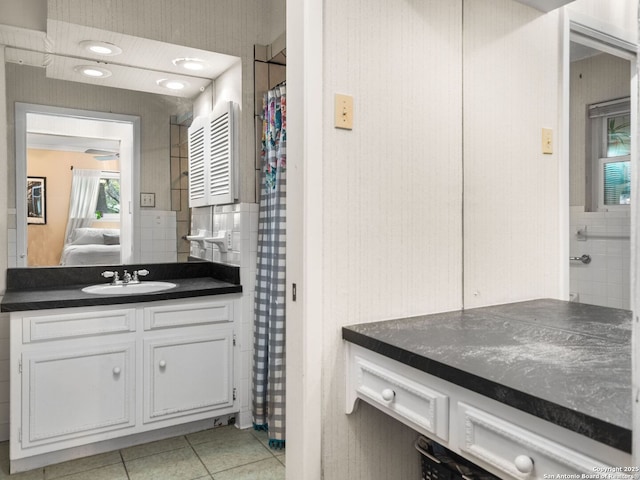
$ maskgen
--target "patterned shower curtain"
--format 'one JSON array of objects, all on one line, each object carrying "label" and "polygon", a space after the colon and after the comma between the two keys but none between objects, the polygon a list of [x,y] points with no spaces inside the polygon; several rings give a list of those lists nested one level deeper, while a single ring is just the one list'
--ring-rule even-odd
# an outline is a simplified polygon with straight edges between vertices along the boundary
[{"label": "patterned shower curtain", "polygon": [[254,313],[253,411],[254,429],[269,431],[269,445],[273,448],[283,448],[285,443],[285,314],[286,180],[286,104],[285,87],[281,86],[268,92],[264,98],[262,144],[262,182],[259,212],[258,243]]}]

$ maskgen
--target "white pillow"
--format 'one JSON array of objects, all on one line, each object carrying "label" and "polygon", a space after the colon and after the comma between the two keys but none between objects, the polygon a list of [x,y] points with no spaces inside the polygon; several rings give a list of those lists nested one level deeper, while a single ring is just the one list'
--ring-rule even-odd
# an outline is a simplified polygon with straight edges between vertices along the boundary
[{"label": "white pillow", "polygon": [[110,229],[90,228],[79,228],[75,229],[72,235],[70,245],[104,244],[104,234],[115,234],[119,235],[119,229]]}]

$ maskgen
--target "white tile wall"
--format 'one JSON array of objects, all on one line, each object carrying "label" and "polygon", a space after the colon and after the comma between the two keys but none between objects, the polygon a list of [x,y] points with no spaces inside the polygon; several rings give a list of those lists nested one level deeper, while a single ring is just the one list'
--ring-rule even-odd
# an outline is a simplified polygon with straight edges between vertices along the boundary
[{"label": "white tile wall", "polygon": [[140,213],[140,232],[141,246],[140,263],[152,263],[177,262],[177,244],[176,221],[176,213],[172,211],[152,210],[142,210]]},{"label": "white tile wall", "polygon": [[241,428],[250,427],[252,422],[251,409],[251,383],[253,352],[253,306],[255,285],[258,221],[258,205],[250,203],[238,203],[238,204],[196,208],[192,208],[191,225],[191,234],[196,235],[199,230],[205,230],[207,236],[218,236],[222,231],[231,232],[231,248],[223,254],[215,244],[192,241],[190,255],[207,260],[240,266],[240,276],[243,289],[241,304],[241,323],[238,338],[241,355],[239,395],[241,402],[238,423]]},{"label": "white tile wall", "polygon": [[[630,212],[584,212],[583,207],[571,207],[570,257],[578,257],[584,254],[591,255],[592,263],[586,264],[576,261],[570,262],[570,293],[578,302],[619,308],[630,309]],[[586,235],[577,235],[578,231],[586,232]]]}]

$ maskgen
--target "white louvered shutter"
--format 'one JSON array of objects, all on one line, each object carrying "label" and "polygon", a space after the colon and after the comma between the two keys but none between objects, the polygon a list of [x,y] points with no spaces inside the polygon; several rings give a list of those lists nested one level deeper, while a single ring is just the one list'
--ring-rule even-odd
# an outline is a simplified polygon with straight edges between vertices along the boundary
[{"label": "white louvered shutter", "polygon": [[233,179],[232,146],[231,138],[232,132],[232,111],[229,104],[227,110],[218,115],[215,110],[209,123],[211,143],[211,154],[209,166],[209,186],[210,204],[214,205],[233,202]]},{"label": "white louvered shutter", "polygon": [[233,203],[236,195],[237,169],[236,107],[233,102],[225,102],[220,104],[206,117],[199,117],[195,120],[189,130],[189,189],[190,207],[197,206],[225,204]]},{"label": "white louvered shutter", "polygon": [[188,130],[188,158],[189,170],[188,174],[189,196],[189,207],[207,206],[207,200],[206,189],[207,185],[206,176],[206,160],[208,156],[208,143],[206,137],[206,117],[197,117]]}]

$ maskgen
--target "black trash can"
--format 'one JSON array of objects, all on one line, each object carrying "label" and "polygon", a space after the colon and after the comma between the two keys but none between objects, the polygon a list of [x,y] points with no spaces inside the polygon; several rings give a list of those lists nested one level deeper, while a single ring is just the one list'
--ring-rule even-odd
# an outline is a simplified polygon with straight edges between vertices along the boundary
[{"label": "black trash can", "polygon": [[420,453],[422,469],[422,480],[500,480],[498,477],[486,471],[447,449],[438,443],[421,436],[416,440],[415,447]]}]

